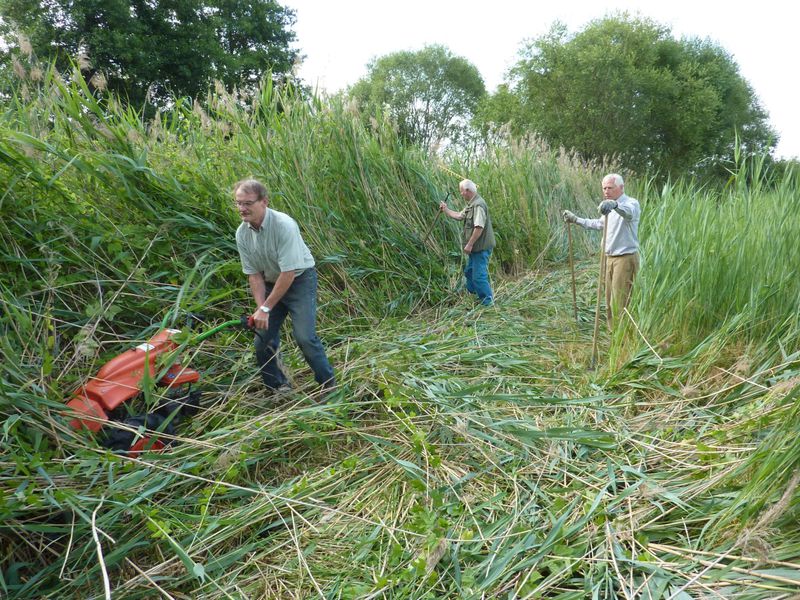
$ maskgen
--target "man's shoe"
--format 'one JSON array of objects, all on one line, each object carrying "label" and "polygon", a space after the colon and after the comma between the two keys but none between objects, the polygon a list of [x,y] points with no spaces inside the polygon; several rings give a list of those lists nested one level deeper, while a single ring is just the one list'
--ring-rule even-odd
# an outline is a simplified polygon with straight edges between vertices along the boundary
[{"label": "man's shoe", "polygon": [[270,390],[272,397],[280,397],[288,395],[293,389],[291,385],[287,383],[285,383],[276,388],[267,388]]}]

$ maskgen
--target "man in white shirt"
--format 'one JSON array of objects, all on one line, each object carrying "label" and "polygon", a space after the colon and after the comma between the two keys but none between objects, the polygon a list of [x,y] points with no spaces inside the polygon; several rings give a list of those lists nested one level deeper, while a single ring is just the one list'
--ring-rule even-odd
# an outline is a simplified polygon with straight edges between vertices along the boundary
[{"label": "man in white shirt", "polygon": [[256,357],[265,385],[273,391],[290,385],[278,362],[278,352],[280,340],[280,327],[287,316],[291,313],[293,334],[318,383],[328,389],[335,385],[334,373],[316,331],[317,275],[313,257],[302,238],[296,221],[286,214],[268,208],[269,200],[266,187],[258,181],[250,179],[238,182],[234,188],[235,204],[243,222],[236,231],[236,240],[243,271],[247,276],[256,305],[252,318],[256,331]]},{"label": "man in white shirt", "polygon": [[[634,280],[639,268],[639,253],[638,228],[641,211],[639,203],[636,199],[628,197],[624,192],[624,180],[619,174],[609,174],[602,179],[602,186],[604,201],[597,207],[601,215],[608,215],[608,230],[606,234],[606,266],[605,279],[607,314],[609,329],[628,304]],[[563,217],[566,222],[575,223],[587,229],[603,230],[604,219],[590,219],[580,218],[568,210],[563,210]]]}]

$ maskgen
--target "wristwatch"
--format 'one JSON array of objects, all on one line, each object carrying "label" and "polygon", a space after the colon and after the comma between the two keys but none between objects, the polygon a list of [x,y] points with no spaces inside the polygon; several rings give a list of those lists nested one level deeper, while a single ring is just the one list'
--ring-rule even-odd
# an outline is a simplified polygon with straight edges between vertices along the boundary
[{"label": "wristwatch", "polygon": [[269,314],[271,309],[267,306],[265,305],[263,305],[259,307],[261,311],[266,314]]}]

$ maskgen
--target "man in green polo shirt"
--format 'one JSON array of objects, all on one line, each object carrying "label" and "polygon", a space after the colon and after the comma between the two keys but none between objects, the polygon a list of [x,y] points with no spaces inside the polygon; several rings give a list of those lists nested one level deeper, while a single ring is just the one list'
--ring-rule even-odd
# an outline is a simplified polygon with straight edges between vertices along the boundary
[{"label": "man in green polo shirt", "polygon": [[495,240],[491,220],[486,202],[477,192],[476,184],[468,178],[459,183],[459,191],[463,199],[467,202],[467,206],[460,212],[454,211],[448,208],[446,202],[440,202],[440,210],[451,218],[464,221],[462,240],[464,253],[468,255],[467,265],[464,270],[466,287],[469,292],[475,294],[483,305],[491,305],[493,301],[493,294],[489,280],[488,267],[488,261],[495,244]]},{"label": "man in green polo shirt", "polygon": [[269,200],[266,187],[255,179],[239,181],[234,187],[235,204],[242,220],[236,232],[236,240],[243,271],[248,277],[249,284],[256,306],[252,317],[257,334],[255,340],[256,357],[265,386],[273,390],[288,386],[289,382],[278,364],[278,352],[280,340],[280,327],[287,316],[291,314],[294,337],[314,375],[317,382],[327,389],[335,385],[334,373],[321,342],[316,333],[317,277],[314,259],[302,238],[296,221],[284,213],[268,208]]}]

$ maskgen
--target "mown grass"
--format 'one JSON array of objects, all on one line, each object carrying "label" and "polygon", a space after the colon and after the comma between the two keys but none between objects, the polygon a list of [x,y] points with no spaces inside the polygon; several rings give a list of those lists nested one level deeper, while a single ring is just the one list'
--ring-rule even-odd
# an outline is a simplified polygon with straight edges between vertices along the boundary
[{"label": "mown grass", "polygon": [[[79,81],[66,85],[51,72],[34,98],[3,105],[0,167],[3,177],[0,229],[3,363],[0,367],[1,479],[0,590],[12,598],[104,598],[106,583],[114,597],[233,598],[286,597],[375,598],[518,597],[577,598],[788,597],[800,588],[796,507],[798,370],[794,230],[796,182],[760,188],[751,166],[740,169],[727,192],[697,190],[683,182],[659,191],[628,183],[643,205],[643,266],[627,325],[610,340],[603,334],[601,369],[588,372],[595,293],[597,236],[577,233],[579,322],[574,323],[560,207],[590,215],[600,173],[530,143],[492,149],[468,165],[453,161],[443,166],[399,142],[387,122],[363,129],[346,104],[301,99],[267,87],[257,99],[215,94],[203,108],[181,104],[154,123],[140,123],[135,114],[90,98]],[[225,331],[187,352],[203,374],[204,410],[180,428],[175,448],[135,459],[114,455],[67,428],[59,412],[65,396],[108,359],[191,311],[205,311],[207,328],[250,306],[235,252],[229,186],[245,174],[261,177],[275,192],[272,205],[295,216],[320,265],[320,326],[342,385],[332,396],[322,397],[297,351],[287,343],[286,360],[298,386],[291,395],[270,398],[255,376],[250,339],[241,332]],[[441,219],[423,244],[438,201],[462,174],[476,180],[491,206],[500,242],[492,262],[498,306],[480,309],[459,291],[458,227]]]},{"label": "mown grass", "polygon": [[[208,378],[206,409],[181,432],[181,443],[169,452],[132,460],[98,451],[94,446],[61,430],[49,461],[5,481],[28,481],[10,524],[9,549],[27,577],[17,596],[102,597],[99,574],[104,565],[117,595],[152,598],[156,584],[173,597],[436,597],[524,596],[581,597],[639,597],[649,588],[655,597],[716,592],[766,598],[793,591],[797,554],[791,503],[761,524],[786,489],[776,476],[792,466],[797,415],[793,384],[774,385],[756,375],[743,382],[730,365],[696,400],[667,385],[654,386],[647,368],[610,381],[603,373],[586,373],[592,325],[572,322],[567,273],[558,271],[501,284],[497,294],[503,308],[481,309],[464,300],[428,309],[414,319],[388,320],[332,349],[344,387],[325,403],[309,385],[277,401],[264,394],[243,361],[249,351],[246,339],[231,337],[205,341],[194,361],[215,361],[220,374]],[[661,380],[678,379],[689,363],[676,358],[658,372]],[[583,269],[580,297],[592,296],[592,269]],[[301,381],[309,376],[298,355],[286,356]],[[798,378],[795,361],[781,369],[781,381]],[[99,561],[91,531],[100,531],[103,556]]]}]

